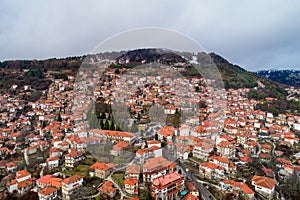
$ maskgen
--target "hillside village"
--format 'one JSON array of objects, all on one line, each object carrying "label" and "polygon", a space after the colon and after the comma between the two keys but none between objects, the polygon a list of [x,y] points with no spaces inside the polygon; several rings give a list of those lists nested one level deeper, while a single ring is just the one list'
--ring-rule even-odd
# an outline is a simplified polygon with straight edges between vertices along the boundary
[{"label": "hillside village", "polygon": [[[145,77],[126,76],[122,80],[122,75],[130,73],[129,69],[119,69],[109,68],[102,74],[95,72],[83,76],[84,82],[83,86],[88,86],[98,80],[93,96],[98,107],[94,113],[89,112],[92,101],[82,93],[74,91],[75,77],[70,75],[65,80],[46,74],[53,81],[47,90],[43,90],[40,99],[32,103],[21,98],[25,95],[29,95],[36,91],[29,85],[14,85],[5,93],[1,94],[0,123],[0,146],[1,198],[6,199],[18,198],[61,199],[158,199],[166,200],[173,199],[193,200],[198,199],[279,199],[291,194],[299,197],[298,187],[286,186],[298,177],[300,170],[300,115],[281,113],[276,115],[255,108],[260,101],[247,98],[248,88],[221,90],[221,97],[215,93],[215,89],[206,85],[207,79],[194,77],[180,77],[173,81],[161,72],[159,76],[150,74]],[[110,109],[118,104],[126,110],[125,114],[118,110],[115,117]],[[139,88],[129,92],[127,82],[139,83]],[[152,113],[150,108],[155,105],[160,109],[160,117]],[[292,87],[286,89],[289,93],[300,94],[300,89]],[[261,102],[273,101],[273,98],[265,98]],[[129,117],[122,122],[122,115]],[[89,87],[84,87],[80,89],[89,91]],[[293,100],[300,101],[294,94]],[[147,68],[142,72],[147,75]],[[78,107],[74,112],[74,104]],[[155,124],[156,120],[163,123]]]}]

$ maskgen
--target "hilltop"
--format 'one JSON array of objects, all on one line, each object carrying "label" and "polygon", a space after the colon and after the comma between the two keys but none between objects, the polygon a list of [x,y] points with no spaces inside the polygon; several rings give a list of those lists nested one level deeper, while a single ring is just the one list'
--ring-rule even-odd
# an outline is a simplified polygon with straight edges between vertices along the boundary
[{"label": "hilltop", "polygon": [[[201,76],[197,70],[195,70],[191,61],[196,56],[202,65],[209,69],[212,65],[216,65],[222,77],[226,89],[250,88],[249,98],[262,99],[269,97],[281,99],[287,96],[284,86],[267,78],[262,77],[257,74],[248,71],[237,65],[232,64],[222,57],[214,53],[207,54],[202,52],[195,55],[191,53],[174,53],[159,49],[140,49],[126,52],[97,54],[95,57],[103,57],[111,59],[115,58],[115,64],[110,65],[113,68],[131,68],[143,63],[155,62],[165,64],[169,64],[186,69],[181,73],[185,76]],[[5,61],[0,63],[0,89],[9,90],[14,83],[19,86],[30,85],[37,91],[46,90],[51,83],[50,75],[57,79],[61,78],[66,79],[69,74],[75,76],[86,56],[79,56],[77,57],[70,57],[58,59],[54,58],[45,60],[27,60]]]},{"label": "hilltop", "polygon": [[151,49],[140,49],[125,53],[117,58],[117,64],[112,67],[133,67],[142,63],[157,62],[164,64],[169,64],[180,63],[179,67],[184,67],[186,70],[182,74],[185,76],[201,76],[198,71],[194,69],[191,61],[193,57],[197,57],[199,62],[205,69],[214,68],[211,66],[216,66],[220,73],[223,80],[225,89],[251,88],[251,90],[249,98],[259,99],[263,99],[268,97],[281,99],[286,97],[287,93],[284,88],[284,85],[278,83],[271,80],[267,78],[262,77],[254,73],[248,71],[237,65],[231,63],[219,55],[212,53],[208,54],[201,52],[196,55],[190,53],[184,52],[174,53],[159,51]]}]

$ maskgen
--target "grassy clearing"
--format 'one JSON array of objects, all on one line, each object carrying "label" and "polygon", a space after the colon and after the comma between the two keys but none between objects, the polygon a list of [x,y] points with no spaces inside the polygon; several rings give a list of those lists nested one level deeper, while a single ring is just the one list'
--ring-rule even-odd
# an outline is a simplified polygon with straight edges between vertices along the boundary
[{"label": "grassy clearing", "polygon": [[89,173],[89,167],[91,166],[85,165],[80,165],[76,166],[74,169],[70,169],[72,168],[66,170],[65,174],[66,172],[66,174],[71,176],[72,175],[79,174],[83,176],[87,177]]},{"label": "grassy clearing", "polygon": [[114,173],[112,176],[112,177],[119,185],[124,186],[124,173]]},{"label": "grassy clearing", "polygon": [[148,190],[139,190],[139,199],[142,200],[151,200],[152,199],[151,194],[152,193]]}]

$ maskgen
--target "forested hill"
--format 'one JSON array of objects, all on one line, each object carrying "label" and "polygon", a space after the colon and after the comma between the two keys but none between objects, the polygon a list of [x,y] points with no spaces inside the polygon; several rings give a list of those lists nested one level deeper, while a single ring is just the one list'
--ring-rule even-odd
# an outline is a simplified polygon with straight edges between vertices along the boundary
[{"label": "forested hill", "polygon": [[237,65],[232,64],[228,61],[222,57],[214,53],[210,53],[210,57],[211,57],[218,68],[222,76],[224,83],[226,89],[231,88],[237,89],[238,88],[250,88],[251,90],[249,94],[249,98],[258,99],[263,99],[267,97],[277,98],[280,99],[284,99],[288,94],[285,89],[285,85],[275,82],[270,79],[260,76],[257,74],[248,71]]},{"label": "forested hill", "polygon": [[232,64],[221,56],[214,53],[206,54],[208,53],[201,52],[196,55],[191,54],[186,52],[177,54],[154,49],[139,49],[124,53],[116,59],[118,63],[113,67],[124,67],[129,68],[145,62],[159,62],[165,64],[170,64],[179,63],[186,68],[186,71],[182,74],[189,77],[194,76],[200,76],[199,72],[193,68],[191,63],[189,62],[196,56],[201,65],[205,65],[206,69],[212,66],[212,65],[216,65],[222,77],[224,83],[224,87],[227,89],[231,88],[235,89],[242,88],[251,88],[252,90],[249,94],[249,98],[259,99],[263,99],[267,97],[280,98],[285,98],[287,93],[282,85],[269,79],[260,76],[254,73],[248,71],[237,65]]},{"label": "forested hill", "polygon": [[263,77],[268,78],[279,83],[280,83],[291,86],[300,87],[300,70],[260,70],[262,71],[258,71],[257,74]]},{"label": "forested hill", "polygon": [[[117,57],[116,62],[112,67],[116,68],[121,67],[130,68],[142,63],[155,62],[174,65],[186,68],[184,75],[191,77],[192,76],[200,76],[198,71],[194,71],[192,61],[193,57],[202,58],[203,63],[208,67],[213,64],[216,65],[222,77],[226,89],[233,88],[251,88],[250,98],[261,99],[268,97],[284,98],[287,94],[283,86],[267,78],[263,78],[257,74],[249,72],[238,66],[231,63],[222,57],[214,53],[208,54],[202,52],[195,55],[191,53],[181,53],[179,57],[178,54],[171,53],[167,51],[154,49],[138,49],[133,51],[123,52],[116,52],[100,54],[97,54],[96,57],[104,57],[109,59],[116,58],[116,55],[122,55]],[[50,85],[51,81],[48,77],[49,73],[54,73],[55,78],[65,78],[68,74],[76,75],[79,68],[85,57],[86,56],[80,56],[76,57],[72,57],[56,59],[56,58],[44,60],[21,60],[0,62],[0,89],[9,89],[14,83],[20,86],[27,84],[32,85],[32,88],[38,90],[45,90]]]}]

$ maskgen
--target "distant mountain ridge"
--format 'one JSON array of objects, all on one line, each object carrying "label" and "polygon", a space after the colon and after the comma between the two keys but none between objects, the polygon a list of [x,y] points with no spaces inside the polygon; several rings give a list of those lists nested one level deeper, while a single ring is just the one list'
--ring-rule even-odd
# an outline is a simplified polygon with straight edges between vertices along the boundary
[{"label": "distant mountain ridge", "polygon": [[268,78],[279,83],[280,83],[291,86],[300,87],[300,70],[261,70],[255,73],[263,77]]}]

